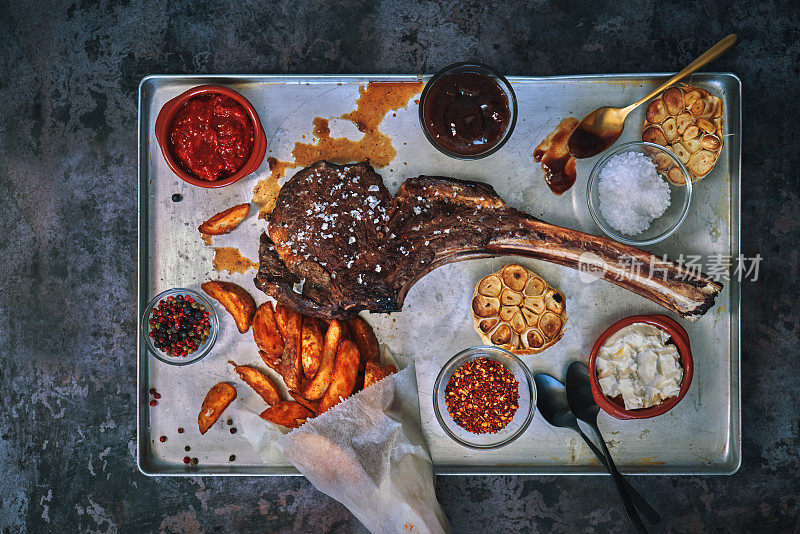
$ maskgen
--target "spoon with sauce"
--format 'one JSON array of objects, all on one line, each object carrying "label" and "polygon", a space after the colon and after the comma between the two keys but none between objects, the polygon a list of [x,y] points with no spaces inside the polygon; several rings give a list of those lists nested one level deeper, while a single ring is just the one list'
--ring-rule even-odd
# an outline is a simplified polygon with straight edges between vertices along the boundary
[{"label": "spoon with sauce", "polygon": [[[570,409],[565,386],[560,381],[549,375],[537,373],[534,377],[537,391],[537,410],[551,426],[563,428],[570,428],[578,433],[610,474],[610,469],[602,452],[586,435],[579,426],[576,417]],[[659,524],[661,519],[658,513],[630,484],[624,477],[622,481],[634,504],[644,517],[652,524]]]},{"label": "spoon with sauce", "polygon": [[599,440],[609,470],[616,485],[631,524],[638,533],[647,532],[634,507],[631,496],[625,486],[623,477],[617,468],[601,434],[597,422],[598,414],[600,410],[592,395],[587,366],[581,362],[575,361],[568,367],[566,381],[566,390],[568,403],[571,411],[576,417],[589,425]]},{"label": "spoon with sauce", "polygon": [[602,107],[595,110],[586,116],[577,126],[571,135],[568,142],[569,152],[577,159],[592,157],[607,149],[619,138],[622,133],[626,117],[632,110],[674,84],[700,69],[732,48],[738,40],[737,34],[730,34],[724,38],[686,67],[641,99],[624,108]]}]

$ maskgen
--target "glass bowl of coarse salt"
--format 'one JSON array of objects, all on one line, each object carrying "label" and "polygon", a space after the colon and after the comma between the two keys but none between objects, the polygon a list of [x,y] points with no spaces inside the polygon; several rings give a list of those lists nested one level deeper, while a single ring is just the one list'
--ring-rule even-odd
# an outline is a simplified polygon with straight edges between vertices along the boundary
[{"label": "glass bowl of coarse salt", "polygon": [[[692,195],[692,184],[690,176],[678,156],[667,148],[649,142],[630,142],[617,146],[597,162],[591,172],[587,187],[587,197],[589,210],[593,219],[605,234],[618,241],[635,246],[651,245],[672,235],[684,221],[688,212]],[[674,185],[657,171],[671,167],[670,162],[681,171],[684,181],[682,185]]]}]

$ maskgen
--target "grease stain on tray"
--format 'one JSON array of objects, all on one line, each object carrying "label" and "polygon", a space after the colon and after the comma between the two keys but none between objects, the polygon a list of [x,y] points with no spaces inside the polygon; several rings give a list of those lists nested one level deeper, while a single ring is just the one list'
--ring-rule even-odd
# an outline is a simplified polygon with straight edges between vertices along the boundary
[{"label": "grease stain on tray", "polygon": [[391,138],[376,128],[365,131],[363,137],[357,141],[344,137],[332,137],[330,133],[329,120],[317,117],[313,120],[316,143],[296,143],[292,153],[295,160],[294,166],[304,167],[322,159],[339,164],[357,161],[369,160],[373,166],[381,168],[387,166],[396,155],[396,151],[392,145]]},{"label": "grease stain on tray", "polygon": [[406,107],[410,99],[415,95],[421,92],[423,85],[422,81],[416,82],[371,82],[365,87],[359,86],[360,97],[356,102],[356,109],[352,112],[345,114],[340,118],[351,120],[361,132],[365,132],[376,129],[389,111],[393,111]]},{"label": "grease stain on tray", "polygon": [[274,208],[275,200],[280,189],[278,182],[286,173],[287,169],[307,166],[319,160],[325,160],[339,164],[361,161],[368,161],[376,168],[386,167],[395,157],[397,153],[389,136],[379,130],[379,126],[388,112],[406,107],[413,96],[421,92],[424,84],[421,80],[417,82],[370,82],[359,87],[360,96],[356,102],[356,109],[339,117],[353,123],[364,135],[356,141],[345,137],[331,137],[329,118],[317,117],[313,119],[313,133],[315,140],[309,143],[296,142],[292,151],[293,161],[280,161],[275,158],[268,158],[270,176],[258,182],[253,191],[253,201],[259,208],[259,218],[265,218]]},{"label": "grease stain on tray", "polygon": [[277,196],[280,190],[279,179],[284,176],[286,169],[292,164],[289,162],[280,161],[273,157],[267,158],[271,176],[258,182],[253,190],[252,202],[259,208],[259,218],[264,218],[271,213],[275,206]]},{"label": "grease stain on tray", "polygon": [[665,465],[665,461],[656,460],[657,456],[653,456],[651,457],[645,457],[640,459],[640,464],[643,465]]},{"label": "grease stain on tray", "polygon": [[258,264],[241,255],[238,249],[231,247],[214,247],[214,257],[212,263],[213,270],[217,272],[227,271],[229,273],[245,273],[250,270],[258,268]]},{"label": "grease stain on tray", "polygon": [[577,438],[570,438],[568,445],[568,461],[572,463],[576,463],[578,458],[577,445]]}]

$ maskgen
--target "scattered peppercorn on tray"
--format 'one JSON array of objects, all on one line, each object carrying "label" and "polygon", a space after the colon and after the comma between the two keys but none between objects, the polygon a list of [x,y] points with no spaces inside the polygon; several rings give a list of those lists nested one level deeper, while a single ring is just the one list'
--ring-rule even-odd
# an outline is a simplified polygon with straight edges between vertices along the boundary
[{"label": "scattered peppercorn on tray", "polygon": [[[203,281],[221,279],[242,285],[260,304],[268,298],[253,286],[260,233],[267,227],[255,205],[236,231],[204,240],[196,227],[210,216],[230,207],[253,202],[254,189],[264,191],[271,173],[268,157],[276,167],[291,160],[295,143],[315,143],[320,118],[329,120],[331,137],[357,139],[363,135],[346,116],[355,109],[360,89],[372,81],[419,82],[420,76],[156,76],[145,77],[139,87],[139,252],[138,304],[139,318],[152,297],[177,286],[199,291]],[[596,474],[603,470],[576,434],[551,427],[537,414],[521,438],[497,450],[470,450],[452,441],[437,424],[432,405],[432,386],[441,367],[458,351],[483,343],[474,328],[470,304],[477,281],[513,262],[535,272],[565,296],[569,318],[562,339],[540,353],[520,356],[533,373],[545,372],[563,380],[570,361],[587,361],[592,344],[608,326],[627,315],[663,312],[655,303],[576,271],[535,260],[509,257],[460,262],[437,269],[418,282],[407,295],[403,311],[387,315],[364,314],[379,338],[403,366],[415,359],[422,422],[437,474]],[[418,120],[418,95],[383,118],[376,135],[384,135],[396,153],[385,166],[373,164],[392,194],[405,178],[428,174],[483,181],[492,185],[508,204],[550,222],[599,235],[586,206],[586,178],[599,157],[578,161],[576,185],[562,196],[553,195],[532,155],[535,146],[567,116],[581,117],[601,105],[623,106],[643,96],[663,79],[664,73],[550,77],[509,77],[520,109],[514,134],[499,152],[479,161],[459,161],[439,153],[425,138]],[[137,455],[139,470],[148,475],[293,475],[299,473],[279,454],[257,455],[247,437],[259,432],[251,417],[264,408],[256,393],[238,385],[238,395],[215,424],[201,436],[196,419],[205,395],[218,382],[238,383],[230,360],[273,373],[262,364],[250,333],[240,334],[231,316],[214,301],[220,324],[214,348],[202,359],[187,366],[168,365],[148,353],[140,326],[137,354]],[[648,474],[726,474],[736,472],[741,460],[739,348],[740,282],[729,277],[715,307],[696,323],[681,322],[690,337],[695,364],[693,385],[681,403],[662,417],[623,422],[601,413],[600,425],[622,472]],[[257,172],[227,187],[206,190],[181,181],[164,161],[155,136],[155,120],[163,104],[181,93],[201,84],[225,85],[245,96],[257,111],[267,137],[266,157]],[[721,97],[725,111],[724,142],[715,168],[695,186],[690,214],[676,234],[647,250],[671,258],[698,256],[703,270],[709,273],[709,263],[727,257],[727,266],[716,269],[732,275],[739,254],[741,86],[734,74],[696,74],[689,82]],[[630,116],[620,143],[641,139],[645,105]],[[233,271],[215,270],[214,258],[234,253],[238,261],[224,264]],[[279,184],[299,169],[289,167]]]}]

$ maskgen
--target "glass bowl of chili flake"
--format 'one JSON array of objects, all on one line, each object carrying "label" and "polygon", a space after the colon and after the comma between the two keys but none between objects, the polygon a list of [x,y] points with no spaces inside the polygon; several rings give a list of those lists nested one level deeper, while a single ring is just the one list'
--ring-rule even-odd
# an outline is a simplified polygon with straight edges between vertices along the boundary
[{"label": "glass bowl of chili flake", "polygon": [[509,444],[525,432],[533,417],[536,404],[536,391],[532,376],[526,365],[512,353],[499,347],[477,346],[462,351],[449,360],[441,370],[435,382],[433,402],[434,412],[442,428],[453,440],[466,447],[474,449],[495,449]]},{"label": "glass bowl of chili flake", "polygon": [[170,365],[187,365],[198,361],[207,355],[215,344],[219,323],[218,317],[210,300],[198,292],[184,288],[175,288],[163,292],[152,299],[144,311],[142,319],[142,331],[148,351],[159,360]]}]

